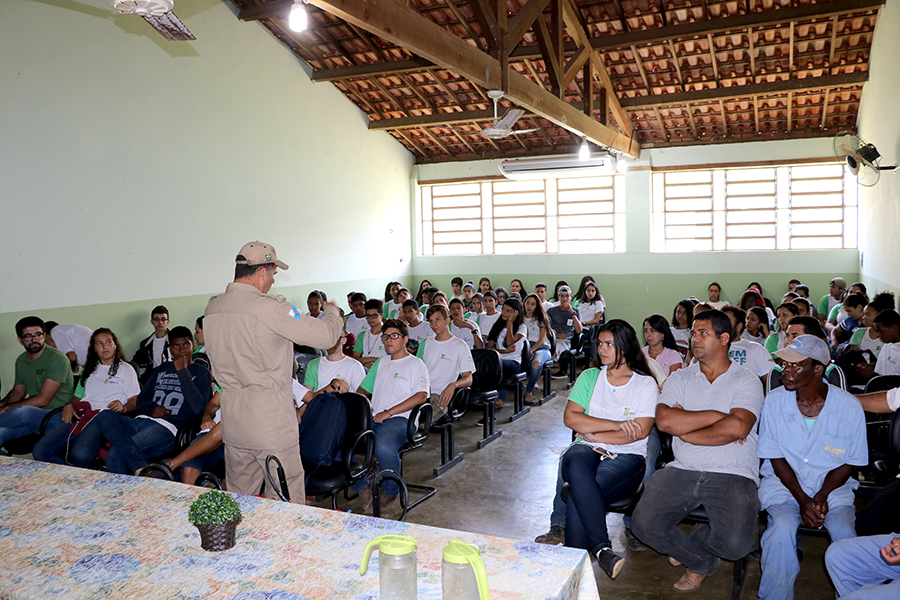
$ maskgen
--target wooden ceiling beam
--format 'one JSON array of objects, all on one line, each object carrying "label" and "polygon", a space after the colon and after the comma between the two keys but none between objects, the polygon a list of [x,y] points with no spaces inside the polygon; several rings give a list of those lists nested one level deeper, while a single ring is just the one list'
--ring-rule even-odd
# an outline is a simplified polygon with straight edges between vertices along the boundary
[{"label": "wooden ceiling beam", "polygon": [[632,45],[630,48],[633,57],[648,95],[652,95],[653,94],[646,71],[644,67],[642,58],[638,52],[636,46]]},{"label": "wooden ceiling beam", "polygon": [[481,37],[474,30],[466,17],[462,13],[461,11],[453,0],[445,0],[448,7],[453,13],[469,34],[480,50],[487,52],[488,49]]},{"label": "wooden ceiling beam", "polygon": [[329,69],[322,69],[314,71],[311,78],[315,82],[326,82],[354,78],[392,75],[398,73],[427,70],[435,68],[435,64],[423,59],[414,59],[402,61],[394,61],[382,63],[366,64],[348,67]]},{"label": "wooden ceiling beam", "polygon": [[527,31],[531,29],[537,19],[541,18],[544,10],[550,2],[550,0],[529,0],[525,6],[508,22],[507,46],[510,51],[518,45]]},{"label": "wooden ceiling beam", "polygon": [[693,103],[728,98],[831,88],[844,86],[864,84],[868,81],[868,71],[859,71],[853,73],[777,81],[739,86],[732,86],[661,95],[626,98],[620,101],[624,108],[635,109],[678,104]]},{"label": "wooden ceiling beam", "polygon": [[834,64],[834,60],[838,20],[838,16],[833,16],[831,24],[831,35],[829,47],[829,55],[828,70],[829,74],[835,74]]},{"label": "wooden ceiling beam", "polygon": [[468,4],[473,13],[487,44],[489,53],[494,54],[500,50],[500,31],[497,20],[497,15],[495,11],[495,7],[490,0],[470,0]]},{"label": "wooden ceiling beam", "polygon": [[[477,84],[492,89],[497,89],[501,81],[499,61],[484,54],[472,45],[412,10],[392,0],[368,0],[364,3],[348,0],[311,0],[314,4],[331,14],[365,29],[371,33],[427,59]],[[508,100],[578,135],[584,136],[596,144],[608,147],[633,157],[639,157],[640,147],[637,141],[612,128],[601,124],[516,72],[510,70]]]},{"label": "wooden ceiling beam", "polygon": [[443,113],[421,116],[376,120],[371,120],[368,125],[368,129],[373,130],[404,129],[412,129],[430,125],[453,125],[462,123],[493,120],[493,109],[486,110]]},{"label": "wooden ceiling beam", "polygon": [[620,0],[613,0],[613,3],[616,9],[617,14],[620,23],[624,32],[629,32],[629,27],[626,20],[625,16],[625,12],[622,5]]},{"label": "wooden ceiling beam", "polygon": [[671,54],[671,60],[675,68],[677,75],[679,84],[682,92],[688,91],[687,90],[685,83],[684,77],[679,64],[678,59],[673,42],[670,39],[667,44],[667,45]]}]

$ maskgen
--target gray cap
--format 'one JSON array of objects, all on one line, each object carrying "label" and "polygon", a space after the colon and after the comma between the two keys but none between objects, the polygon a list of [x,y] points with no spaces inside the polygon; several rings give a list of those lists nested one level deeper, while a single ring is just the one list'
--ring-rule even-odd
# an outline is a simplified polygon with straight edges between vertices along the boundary
[{"label": "gray cap", "polygon": [[571,295],[572,293],[571,288],[568,286],[564,285],[559,287],[557,291],[557,295],[565,293]]},{"label": "gray cap", "polygon": [[831,280],[830,284],[833,284],[840,289],[847,289],[847,280],[841,277],[836,277]]},{"label": "gray cap", "polygon": [[810,358],[826,365],[830,364],[831,357],[830,352],[826,343],[815,335],[799,335],[787,346],[783,349],[772,353],[776,356],[788,362],[794,363],[802,361],[806,358]]}]

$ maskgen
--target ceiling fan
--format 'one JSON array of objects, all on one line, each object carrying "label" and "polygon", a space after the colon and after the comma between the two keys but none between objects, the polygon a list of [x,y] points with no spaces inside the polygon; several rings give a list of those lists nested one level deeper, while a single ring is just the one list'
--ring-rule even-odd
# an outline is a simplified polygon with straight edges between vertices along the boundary
[{"label": "ceiling fan", "polygon": [[540,128],[534,128],[513,130],[512,128],[519,119],[524,115],[525,111],[519,108],[510,108],[498,121],[498,102],[504,96],[504,92],[500,90],[488,90],[487,95],[493,100],[494,118],[494,122],[491,127],[483,129],[479,134],[486,138],[494,140],[506,138],[511,135],[517,135],[539,131]]},{"label": "ceiling fan", "polygon": [[849,131],[838,133],[834,140],[834,149],[836,157],[846,162],[851,171],[857,178],[860,185],[866,187],[874,186],[879,180],[881,172],[887,170],[897,170],[897,165],[885,166],[880,166],[881,155],[873,144],[867,143],[859,136]]},{"label": "ceiling fan", "polygon": [[140,16],[169,41],[187,41],[196,39],[184,24],[173,12],[174,0],[110,0],[110,4],[122,14],[128,14]]}]

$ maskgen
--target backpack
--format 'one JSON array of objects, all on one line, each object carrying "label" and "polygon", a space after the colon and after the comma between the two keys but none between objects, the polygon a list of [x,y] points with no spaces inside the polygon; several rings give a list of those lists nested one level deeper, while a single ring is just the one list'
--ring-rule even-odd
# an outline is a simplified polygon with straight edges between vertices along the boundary
[{"label": "backpack", "polygon": [[320,466],[331,466],[344,440],[347,424],[347,413],[344,404],[336,395],[329,393],[323,393],[315,397],[309,402],[299,425],[300,443],[300,454],[304,463]]}]

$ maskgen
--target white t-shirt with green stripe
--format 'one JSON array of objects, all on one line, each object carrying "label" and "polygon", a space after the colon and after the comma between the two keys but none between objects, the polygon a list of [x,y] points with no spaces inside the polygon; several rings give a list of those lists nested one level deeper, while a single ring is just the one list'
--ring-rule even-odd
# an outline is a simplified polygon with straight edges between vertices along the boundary
[{"label": "white t-shirt with green stripe", "polygon": [[377,357],[388,356],[380,334],[374,334],[369,330],[364,330],[357,337],[354,347],[354,352],[359,352],[362,357]]},{"label": "white t-shirt with green stripe", "polygon": [[365,370],[360,362],[349,357],[343,355],[340,360],[332,361],[325,357],[316,358],[309,363],[305,372],[304,385],[315,392],[327,385],[334,379],[345,380],[349,385],[349,391],[354,392],[359,388],[366,375]]},{"label": "white t-shirt with green stripe", "polygon": [[475,372],[476,368],[469,348],[465,341],[456,336],[444,341],[439,341],[433,338],[420,345],[416,356],[424,361],[428,369],[431,387],[430,394],[440,394],[464,372]]}]

